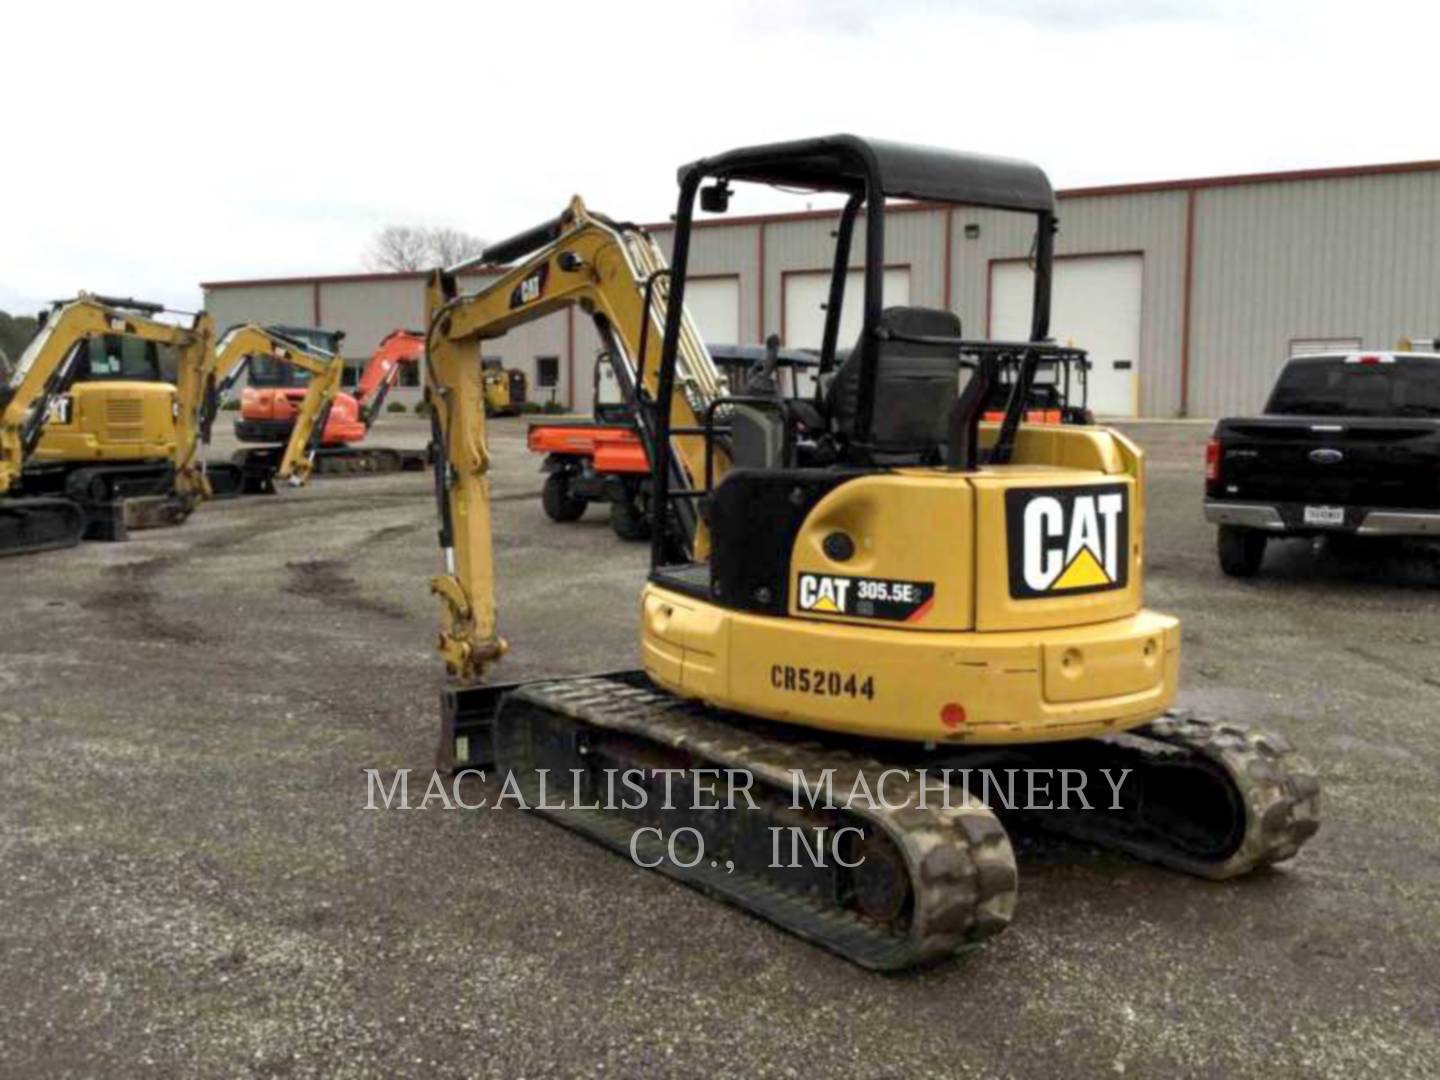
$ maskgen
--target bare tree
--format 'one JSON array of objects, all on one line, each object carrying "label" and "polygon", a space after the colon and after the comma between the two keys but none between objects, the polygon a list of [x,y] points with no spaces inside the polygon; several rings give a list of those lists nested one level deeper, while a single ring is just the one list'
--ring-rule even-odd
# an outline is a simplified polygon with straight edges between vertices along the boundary
[{"label": "bare tree", "polygon": [[399,271],[416,271],[438,266],[451,266],[477,255],[485,248],[484,240],[460,230],[448,227],[425,227],[389,225],[378,233],[368,253],[368,262],[376,269]]},{"label": "bare tree", "polygon": [[368,253],[368,260],[375,269],[398,271],[414,271],[425,269],[432,264],[426,230],[409,226],[391,225],[382,229],[375,238]]},{"label": "bare tree", "polygon": [[486,245],[482,239],[457,229],[446,227],[437,227],[427,231],[430,252],[438,266],[452,266],[479,255]]},{"label": "bare tree", "polygon": [[[38,331],[38,324],[35,318],[28,316],[12,316],[0,310],[0,386],[6,382],[5,373],[14,370],[14,365]],[[16,358],[13,362],[10,357]]]}]

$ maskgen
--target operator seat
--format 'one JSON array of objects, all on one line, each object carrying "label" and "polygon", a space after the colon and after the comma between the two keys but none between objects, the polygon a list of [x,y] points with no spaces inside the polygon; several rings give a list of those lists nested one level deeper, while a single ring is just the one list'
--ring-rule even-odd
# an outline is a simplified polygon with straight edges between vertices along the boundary
[{"label": "operator seat", "polygon": [[[959,397],[961,364],[959,347],[881,339],[878,349],[872,439],[875,460],[890,464],[935,464],[941,459],[947,440],[949,419]],[[835,435],[843,447],[854,440],[859,401],[862,342],[857,343],[837,371],[827,390],[827,408]],[[877,329],[901,336],[961,339],[961,322],[953,312],[919,307],[894,307],[883,310]]]}]

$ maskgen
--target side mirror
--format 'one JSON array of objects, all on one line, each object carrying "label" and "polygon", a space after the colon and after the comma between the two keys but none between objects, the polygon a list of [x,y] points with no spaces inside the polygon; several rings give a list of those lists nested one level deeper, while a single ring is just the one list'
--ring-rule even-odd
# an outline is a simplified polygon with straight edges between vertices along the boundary
[{"label": "side mirror", "polygon": [[731,194],[728,182],[723,180],[701,188],[700,195],[700,203],[703,211],[711,213],[724,213],[728,211]]}]

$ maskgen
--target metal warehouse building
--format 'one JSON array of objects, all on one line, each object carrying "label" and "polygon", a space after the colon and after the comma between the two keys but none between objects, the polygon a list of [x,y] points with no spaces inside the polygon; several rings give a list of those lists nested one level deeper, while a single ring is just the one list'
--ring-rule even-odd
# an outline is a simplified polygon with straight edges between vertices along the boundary
[{"label": "metal warehouse building", "polygon": [[[1318,348],[1385,348],[1405,334],[1440,335],[1440,161],[1421,162],[1061,190],[1052,330],[1057,339],[1089,349],[1094,362],[1089,401],[1102,416],[1212,417],[1259,408],[1279,366],[1292,354]],[[819,346],[835,214],[828,212],[707,219],[695,234],[687,302],[709,342],[757,342],[773,331],[790,347]],[[903,205],[887,210],[886,303],[946,307],[958,313],[967,336],[1025,337],[1030,310],[1030,223],[1018,216],[981,210]],[[423,325],[423,274],[360,274],[203,283],[206,305],[221,326],[249,320],[344,329],[346,357],[360,363],[390,329]],[[600,343],[587,318],[571,309],[492,342],[486,352],[528,373],[533,401],[554,400],[582,411],[591,406],[593,361]],[[854,340],[859,304],[848,302],[842,342]],[[479,287],[494,274],[462,278],[466,289]],[[669,225],[650,229],[668,248]],[[858,229],[854,259],[863,258],[863,229]]]}]

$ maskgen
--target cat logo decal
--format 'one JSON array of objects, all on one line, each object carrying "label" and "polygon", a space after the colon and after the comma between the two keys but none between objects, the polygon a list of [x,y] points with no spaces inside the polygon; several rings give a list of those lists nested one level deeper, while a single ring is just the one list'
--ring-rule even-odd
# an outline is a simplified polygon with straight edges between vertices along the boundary
[{"label": "cat logo decal", "polygon": [[1007,490],[1006,505],[1010,590],[1012,598],[1023,599],[1124,588],[1128,581],[1129,549],[1128,489],[1122,484],[1059,488]]}]

